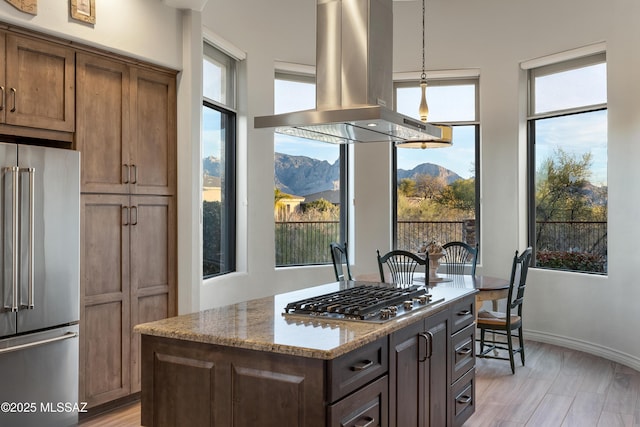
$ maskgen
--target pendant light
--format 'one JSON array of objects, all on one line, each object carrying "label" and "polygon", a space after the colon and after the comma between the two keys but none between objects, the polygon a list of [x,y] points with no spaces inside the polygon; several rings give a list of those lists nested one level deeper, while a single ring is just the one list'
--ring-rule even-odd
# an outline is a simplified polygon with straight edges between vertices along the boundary
[{"label": "pendant light", "polygon": [[[426,0],[422,0],[422,72],[420,78],[421,98],[418,111],[421,122],[427,122],[429,110],[426,98],[426,90],[427,86],[425,66],[425,46],[426,36],[425,32]],[[442,132],[441,138],[434,140],[415,141],[396,143],[396,147],[407,148],[418,148],[422,149],[431,148],[440,148],[452,146],[452,130],[451,126],[445,125],[436,125]]]}]

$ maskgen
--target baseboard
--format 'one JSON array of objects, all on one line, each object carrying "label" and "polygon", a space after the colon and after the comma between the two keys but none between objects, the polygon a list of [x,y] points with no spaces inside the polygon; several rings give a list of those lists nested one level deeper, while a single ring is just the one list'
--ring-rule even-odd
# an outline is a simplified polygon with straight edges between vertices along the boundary
[{"label": "baseboard", "polygon": [[536,331],[524,330],[524,338],[527,339],[577,350],[610,360],[626,366],[640,372],[640,358],[606,347],[601,346],[593,343],[568,337]]},{"label": "baseboard", "polygon": [[90,419],[96,417],[105,413],[121,407],[127,406],[135,402],[139,401],[142,393],[138,392],[100,405],[89,408],[87,412],[79,414],[79,422],[81,423]]}]

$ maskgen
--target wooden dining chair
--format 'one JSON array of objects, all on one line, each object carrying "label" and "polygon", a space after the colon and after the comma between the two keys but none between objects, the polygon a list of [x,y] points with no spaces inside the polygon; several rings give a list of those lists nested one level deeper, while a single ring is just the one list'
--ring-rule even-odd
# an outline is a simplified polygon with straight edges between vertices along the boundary
[{"label": "wooden dining chair", "polygon": [[440,259],[441,263],[444,264],[445,273],[449,275],[460,275],[467,274],[466,272],[467,266],[470,266],[470,275],[475,277],[478,254],[478,244],[473,247],[465,242],[455,241],[444,243],[443,248],[445,255]]},{"label": "wooden dining chair", "polygon": [[[525,355],[522,328],[522,314],[527,275],[532,255],[532,248],[528,247],[519,257],[517,250],[513,259],[509,288],[505,312],[479,310],[477,317],[477,326],[480,330],[480,351],[476,357],[509,360],[513,374],[515,374],[514,354],[520,353],[522,365],[525,366]],[[493,350],[507,350],[508,358],[501,355]],[[519,347],[513,348],[513,338],[518,338]],[[491,339],[485,337],[487,331],[494,332]],[[506,343],[503,339],[499,337],[506,337]]]},{"label": "wooden dining chair", "polygon": [[428,276],[428,262],[414,253],[402,250],[393,250],[381,256],[379,250],[377,250],[377,257],[381,282],[385,282],[384,265],[389,270],[391,281],[401,287],[412,285],[414,280],[414,274],[419,266],[423,266],[425,274],[425,281]]},{"label": "wooden dining chair", "polygon": [[[330,248],[333,265],[336,279],[336,281],[353,280],[351,272],[347,249],[347,241],[342,244],[334,242],[330,243]],[[346,270],[346,276],[344,275]]]}]

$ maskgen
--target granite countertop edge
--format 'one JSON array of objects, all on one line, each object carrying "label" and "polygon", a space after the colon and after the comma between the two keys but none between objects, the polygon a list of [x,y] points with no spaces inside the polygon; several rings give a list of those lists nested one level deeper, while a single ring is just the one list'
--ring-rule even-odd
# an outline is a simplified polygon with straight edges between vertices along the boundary
[{"label": "granite countertop edge", "polygon": [[[468,290],[444,301],[402,317],[383,323],[369,323],[338,320],[325,320],[307,319],[299,321],[309,326],[337,328],[346,335],[352,335],[353,337],[330,349],[313,348],[301,345],[278,343],[264,339],[254,339],[250,337],[238,336],[229,336],[218,332],[216,325],[211,320],[207,321],[211,317],[219,321],[215,316],[221,314],[218,312],[234,305],[178,316],[138,325],[134,327],[134,332],[143,335],[237,348],[319,359],[331,360],[379,339],[407,326],[444,310],[455,301],[474,294],[478,291]],[[273,314],[264,313],[264,321],[257,324],[271,322]],[[263,298],[247,302],[260,302],[270,298]]]}]

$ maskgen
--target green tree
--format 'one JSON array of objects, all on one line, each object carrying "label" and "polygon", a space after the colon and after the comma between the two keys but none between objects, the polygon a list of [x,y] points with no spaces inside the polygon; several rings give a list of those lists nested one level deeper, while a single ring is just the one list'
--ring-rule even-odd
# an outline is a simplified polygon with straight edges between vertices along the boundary
[{"label": "green tree", "polygon": [[463,213],[470,214],[474,212],[475,208],[475,181],[474,177],[469,179],[460,179],[455,181],[443,189],[439,196],[436,200],[441,204],[452,209],[458,210]]},{"label": "green tree", "polygon": [[406,197],[410,197],[415,196],[416,192],[416,182],[409,178],[402,178],[398,184],[398,193]]},{"label": "green tree", "polygon": [[568,153],[559,148],[555,150],[554,155],[544,160],[537,172],[536,183],[536,220],[541,221],[559,220],[563,221],[590,220],[592,211],[585,189],[591,174],[590,167],[592,157],[591,153],[586,153],[579,157]]}]

